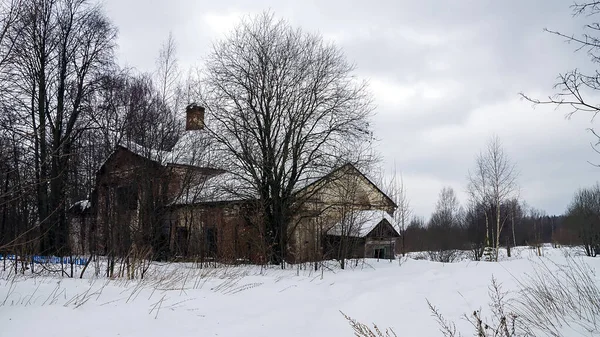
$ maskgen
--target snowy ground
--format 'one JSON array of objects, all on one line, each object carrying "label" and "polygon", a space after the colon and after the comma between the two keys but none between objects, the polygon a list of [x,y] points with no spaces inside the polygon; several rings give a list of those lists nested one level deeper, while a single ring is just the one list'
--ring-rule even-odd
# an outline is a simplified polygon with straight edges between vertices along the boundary
[{"label": "snowy ground", "polygon": [[[487,306],[489,285],[493,275],[506,290],[517,289],[517,280],[532,272],[539,263],[551,261],[560,263],[565,261],[565,250],[545,247],[545,259],[540,260],[533,251],[522,247],[513,258],[496,263],[463,261],[445,264],[409,258],[402,262],[368,260],[351,270],[332,269],[323,273],[297,269],[279,270],[274,268],[265,270],[255,266],[236,267],[200,270],[185,264],[163,266],[155,265],[143,281],[108,280],[104,278],[72,279],[53,277],[9,277],[5,272],[0,283],[0,336],[103,336],[161,336],[352,336],[353,332],[340,311],[364,323],[376,323],[381,327],[391,327],[401,336],[441,336],[439,329],[427,306],[427,298],[466,335],[471,335],[468,322],[461,319],[462,314]],[[597,270],[600,265],[600,258],[580,258]]]}]

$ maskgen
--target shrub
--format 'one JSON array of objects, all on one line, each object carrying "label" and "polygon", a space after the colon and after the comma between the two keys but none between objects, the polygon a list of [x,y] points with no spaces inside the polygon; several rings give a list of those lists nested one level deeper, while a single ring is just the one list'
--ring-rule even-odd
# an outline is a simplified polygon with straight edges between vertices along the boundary
[{"label": "shrub", "polygon": [[341,312],[343,316],[347,319],[350,325],[354,331],[356,337],[398,337],[393,329],[389,328],[384,331],[380,330],[377,325],[373,324],[373,328],[371,328],[367,325],[357,321],[354,319]]}]

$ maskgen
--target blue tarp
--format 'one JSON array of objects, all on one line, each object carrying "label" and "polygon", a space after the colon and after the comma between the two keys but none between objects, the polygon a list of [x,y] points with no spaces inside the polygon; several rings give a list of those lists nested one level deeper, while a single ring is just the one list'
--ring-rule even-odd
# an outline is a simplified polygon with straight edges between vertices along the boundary
[{"label": "blue tarp", "polygon": [[[43,264],[48,263],[60,264],[62,259],[62,264],[71,264],[71,257],[67,256],[68,257],[45,256],[33,256],[33,260],[35,263],[39,263]],[[89,259],[79,257],[72,260],[75,265],[85,265]],[[15,255],[0,255],[0,260],[4,259],[9,260],[15,260],[17,256]]]}]

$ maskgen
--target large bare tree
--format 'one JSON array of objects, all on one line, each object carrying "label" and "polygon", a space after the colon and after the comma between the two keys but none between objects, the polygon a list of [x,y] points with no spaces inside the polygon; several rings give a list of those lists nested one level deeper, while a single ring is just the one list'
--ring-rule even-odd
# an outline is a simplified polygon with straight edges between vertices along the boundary
[{"label": "large bare tree", "polygon": [[[518,183],[517,185],[518,172],[515,165],[510,159],[502,146],[499,138],[496,136],[489,141],[485,150],[481,152],[476,158],[476,162],[475,169],[469,172],[469,180],[468,189],[474,203],[482,205],[485,210],[486,232],[486,245],[490,245],[490,236],[492,236],[492,246],[495,250],[494,260],[497,260],[500,243],[500,235],[506,221],[506,218],[501,217],[501,208],[503,204],[514,198],[518,195]],[[490,219],[493,219],[495,223],[495,228],[490,228]]]},{"label": "large bare tree", "polygon": [[354,155],[357,148],[362,148],[372,137],[369,119],[372,109],[371,99],[365,83],[356,79],[353,65],[348,62],[339,48],[323,40],[321,36],[293,28],[285,21],[276,19],[272,13],[264,13],[254,17],[244,19],[227,38],[216,43],[207,60],[202,101],[207,110],[207,127],[220,145],[224,166],[237,175],[241,185],[247,186],[248,197],[257,198],[263,208],[268,243],[271,249],[271,262],[280,263],[286,259],[287,236],[294,209],[300,202],[293,197],[299,181],[328,171],[333,167],[349,161],[361,167]]}]

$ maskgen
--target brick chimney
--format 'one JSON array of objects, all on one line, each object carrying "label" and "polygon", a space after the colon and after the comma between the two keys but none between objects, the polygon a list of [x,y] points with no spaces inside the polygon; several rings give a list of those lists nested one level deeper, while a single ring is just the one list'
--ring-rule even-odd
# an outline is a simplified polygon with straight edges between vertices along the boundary
[{"label": "brick chimney", "polygon": [[205,108],[193,103],[186,106],[186,131],[197,130],[202,130],[204,127],[204,120]]}]

